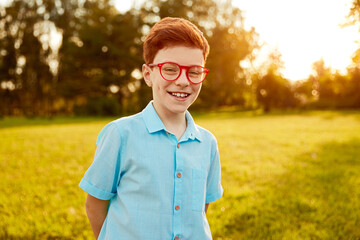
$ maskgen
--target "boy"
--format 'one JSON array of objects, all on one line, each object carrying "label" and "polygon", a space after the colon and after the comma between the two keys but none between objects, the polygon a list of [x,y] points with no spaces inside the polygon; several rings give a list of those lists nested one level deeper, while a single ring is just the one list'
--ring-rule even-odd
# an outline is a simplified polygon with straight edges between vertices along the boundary
[{"label": "boy", "polygon": [[202,240],[212,239],[210,230],[206,217],[206,213],[209,203],[219,199],[223,192],[220,182],[220,168],[219,155],[216,140],[211,133],[195,124],[187,109],[196,100],[208,71],[204,66],[209,50],[208,43],[199,29],[187,20],[176,18],[164,18],[155,25],[146,37],[143,48],[145,63],[142,68],[143,76],[147,85],[152,87],[153,99],[143,111],[135,115],[118,119],[105,126],[98,136],[94,161],[80,182],[80,187],[87,192],[86,211],[95,237],[99,239],[150,240],[177,240],[181,239]]}]

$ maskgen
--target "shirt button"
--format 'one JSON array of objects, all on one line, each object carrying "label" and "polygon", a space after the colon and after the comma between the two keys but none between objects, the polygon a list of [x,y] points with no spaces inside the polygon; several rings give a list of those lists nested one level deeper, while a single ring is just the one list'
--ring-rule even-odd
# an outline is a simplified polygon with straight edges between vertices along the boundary
[{"label": "shirt button", "polygon": [[178,205],[176,205],[175,208],[176,210],[180,210],[180,206]]},{"label": "shirt button", "polygon": [[177,147],[178,148],[180,148],[180,144],[178,142]]},{"label": "shirt button", "polygon": [[176,236],[175,235],[174,240],[179,240],[179,238],[180,237]]},{"label": "shirt button", "polygon": [[179,171],[179,173],[177,173],[177,177],[180,178],[182,177],[182,175]]}]

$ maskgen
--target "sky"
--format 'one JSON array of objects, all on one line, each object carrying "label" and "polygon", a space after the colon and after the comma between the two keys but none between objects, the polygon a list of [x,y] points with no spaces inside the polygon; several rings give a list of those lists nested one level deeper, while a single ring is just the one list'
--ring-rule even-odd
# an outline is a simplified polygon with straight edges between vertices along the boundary
[{"label": "sky", "polygon": [[[346,74],[346,69],[351,63],[351,57],[356,50],[360,47],[360,35],[358,26],[341,27],[346,21],[346,17],[351,6],[352,0],[254,0],[232,0],[233,6],[238,7],[242,10],[245,18],[245,27],[249,30],[252,26],[260,36],[261,43],[264,44],[259,56],[259,62],[263,61],[270,52],[275,49],[281,53],[284,64],[284,68],[281,72],[284,77],[292,81],[306,79],[312,72],[312,64],[322,58],[327,66]],[[138,4],[144,0],[134,0],[130,1],[118,0],[114,0],[117,8],[123,12],[129,9],[135,2]]]},{"label": "sky", "polygon": [[346,22],[346,18],[351,7],[352,0],[270,0],[233,0],[233,5],[239,7],[243,12],[245,19],[245,26],[249,29],[253,25],[265,44],[263,51],[264,53],[275,48],[281,53],[285,66],[282,72],[283,76],[293,81],[297,80],[306,79],[312,72],[312,64],[322,58],[326,65],[343,73],[352,62],[351,57],[356,50],[360,47],[360,35],[358,26],[340,27]]}]

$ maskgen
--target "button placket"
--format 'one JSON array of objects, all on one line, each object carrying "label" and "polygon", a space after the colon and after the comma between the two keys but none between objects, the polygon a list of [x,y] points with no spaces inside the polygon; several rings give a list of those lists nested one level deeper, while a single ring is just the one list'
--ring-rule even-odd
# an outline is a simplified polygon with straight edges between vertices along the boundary
[{"label": "button placket", "polygon": [[179,149],[180,147],[180,142],[178,141],[174,143],[176,147],[174,148],[175,154],[175,171],[173,174],[175,184],[173,204],[173,212],[173,228],[174,238],[172,239],[180,239],[180,235],[182,231],[181,225],[183,212],[182,210],[183,206],[182,207],[183,189],[183,169],[184,159],[182,156],[182,152],[184,152]]}]

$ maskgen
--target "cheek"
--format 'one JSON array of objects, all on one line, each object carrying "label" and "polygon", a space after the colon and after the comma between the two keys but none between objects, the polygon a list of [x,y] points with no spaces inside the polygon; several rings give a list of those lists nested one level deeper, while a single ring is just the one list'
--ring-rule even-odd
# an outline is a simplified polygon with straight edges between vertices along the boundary
[{"label": "cheek", "polygon": [[202,84],[201,83],[199,84],[194,86],[193,89],[194,92],[200,92]]},{"label": "cheek", "polygon": [[159,94],[164,94],[166,90],[166,86],[165,85],[158,82],[153,82],[153,91],[158,93]]},{"label": "cheek", "polygon": [[162,89],[161,85],[157,85],[156,88],[157,91],[160,92],[161,92],[163,88]]}]

